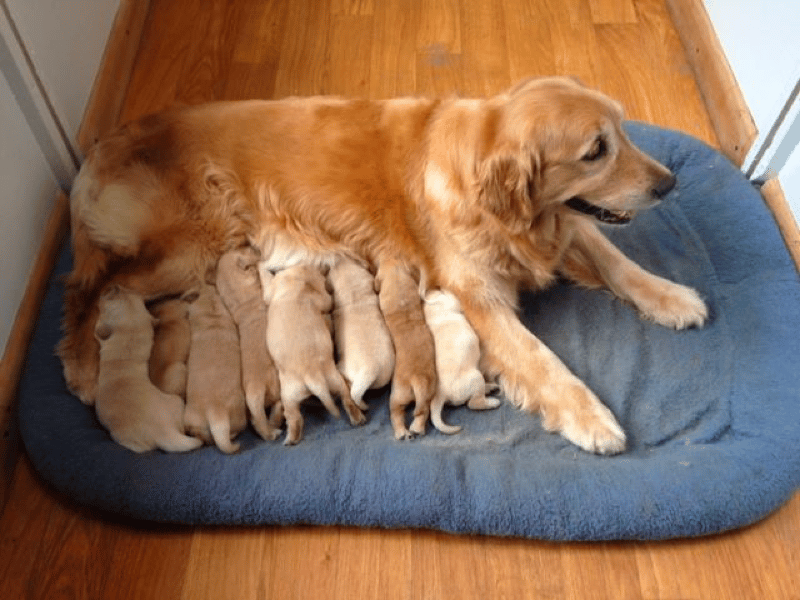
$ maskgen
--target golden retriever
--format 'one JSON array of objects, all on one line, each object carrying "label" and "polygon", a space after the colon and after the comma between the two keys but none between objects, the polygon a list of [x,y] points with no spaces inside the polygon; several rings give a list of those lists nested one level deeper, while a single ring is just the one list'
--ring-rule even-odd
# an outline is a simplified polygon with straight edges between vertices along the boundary
[{"label": "golden retriever", "polygon": [[[218,292],[233,318],[238,329],[241,354],[241,364],[242,384],[253,427],[263,439],[274,440],[279,436],[282,419],[282,407],[280,399],[280,383],[277,369],[268,351],[266,341],[267,319],[267,306],[264,301],[261,281],[257,266],[260,257],[252,247],[247,246],[227,252],[221,257],[218,264],[216,281]],[[265,409],[269,409],[269,420],[266,415]]]},{"label": "golden retriever", "polygon": [[391,337],[379,307],[373,275],[365,268],[352,260],[342,259],[327,274],[333,290],[333,306],[332,315],[335,344],[338,356],[338,369],[349,382],[352,399],[363,411],[368,407],[362,398],[368,389],[383,387],[390,382],[394,369],[395,355]]},{"label": "golden retriever", "polygon": [[431,403],[431,421],[438,430],[447,434],[458,433],[462,427],[445,424],[441,413],[445,404],[456,406],[466,404],[471,410],[482,410],[498,408],[500,401],[494,397],[487,397],[487,389],[494,389],[488,385],[479,369],[480,359],[479,339],[464,316],[457,298],[451,293],[441,290],[435,290],[426,295],[423,307],[426,322],[433,336],[435,351],[435,361],[438,383],[436,393]]},{"label": "golden retriever", "polygon": [[542,424],[588,451],[610,455],[625,449],[625,435],[611,411],[516,317],[519,286],[541,289],[562,275],[585,287],[606,287],[650,320],[675,329],[704,324],[707,307],[696,291],[648,273],[614,247],[597,227],[599,223],[621,224],[663,199],[676,184],[671,171],[632,145],[622,128],[623,110],[617,102],[568,78],[528,79],[495,96],[481,99],[405,98],[375,101],[321,97],[217,103],[162,112],[123,126],[93,146],[80,172],[71,195],[72,243],[76,262],[66,285],[64,334],[59,350],[68,387],[86,403],[96,394],[97,346],[92,337],[98,294],[115,281],[150,298],[185,291],[226,250],[252,240],[268,262],[325,262],[340,254],[364,259],[376,269],[386,260],[402,260],[420,274],[430,289],[440,287],[454,293],[481,341],[482,369],[517,407],[542,414]]},{"label": "golden retriever", "polygon": [[313,395],[320,399],[329,413],[338,418],[339,411],[332,398],[331,391],[340,398],[352,424],[357,426],[365,421],[364,415],[352,400],[347,384],[335,365],[334,350],[329,313],[332,307],[332,298],[327,289],[325,277],[315,266],[298,265],[279,271],[264,290],[264,298],[269,307],[266,337],[268,347],[278,369],[287,432],[284,445],[295,445],[303,438],[303,419],[300,409],[301,402]]},{"label": "golden retriever", "polygon": [[148,364],[153,343],[154,319],[146,308],[142,296],[113,286],[99,298],[99,317],[96,323],[95,332],[100,348],[98,391],[95,406],[98,419],[117,443],[135,452],[144,452],[158,448],[171,452],[185,452],[199,447],[203,442],[184,434],[184,402],[179,396],[161,391],[151,382],[148,372]]},{"label": "golden retriever", "polygon": [[236,325],[214,285],[207,283],[199,287],[199,293],[188,309],[191,328],[191,343],[188,361],[186,408],[184,418],[187,431],[207,444],[215,444],[222,452],[229,454],[237,452],[241,445],[231,442],[246,426],[247,422],[245,398],[242,386],[240,345]]},{"label": "golden retriever", "polygon": [[[434,339],[425,321],[419,285],[405,265],[396,261],[385,260],[381,265],[376,276],[375,284],[378,291],[379,305],[395,349],[395,364],[389,400],[390,418],[396,439],[405,439],[424,434],[432,400],[437,388]],[[414,417],[411,425],[407,428],[405,422],[405,408],[414,402]]]}]

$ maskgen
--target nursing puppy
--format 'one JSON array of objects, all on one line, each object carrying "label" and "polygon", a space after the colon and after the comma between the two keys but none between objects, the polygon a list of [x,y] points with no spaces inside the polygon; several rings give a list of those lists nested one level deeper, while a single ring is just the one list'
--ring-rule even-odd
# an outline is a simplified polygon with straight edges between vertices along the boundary
[{"label": "nursing puppy", "polygon": [[[274,440],[279,436],[281,423],[283,418],[278,373],[266,346],[267,306],[263,298],[262,286],[257,266],[259,256],[252,247],[246,246],[226,253],[220,258],[217,269],[217,289],[238,328],[241,357],[241,374],[246,404],[255,430],[263,439]],[[266,409],[271,415],[267,420]]]},{"label": "nursing puppy", "polygon": [[155,328],[152,351],[149,362],[149,373],[151,381],[162,391],[185,398],[187,379],[187,366],[191,337],[191,330],[188,319],[188,304],[184,298],[167,298],[151,305],[148,309],[155,319]]},{"label": "nursing puppy", "polygon": [[619,251],[598,228],[628,223],[637,212],[668,200],[677,180],[670,171],[632,144],[623,127],[623,107],[608,97],[567,78],[527,79],[488,98],[402,98],[377,101],[322,97],[219,103],[170,110],[121,126],[93,147],[73,185],[70,203],[74,267],[66,284],[63,338],[58,349],[68,387],[84,402],[91,403],[96,392],[98,348],[93,336],[98,296],[113,283],[136,291],[148,300],[189,290],[225,251],[252,241],[273,270],[288,260],[331,265],[333,256],[350,255],[379,272],[386,261],[400,260],[429,284],[454,293],[481,341],[483,373],[498,382],[506,398],[525,411],[540,413],[542,426],[590,452],[613,455],[625,449],[625,435],[615,416],[517,317],[519,287],[542,290],[561,276],[589,288],[606,288],[651,321],[675,329],[704,325],[709,310],[696,291],[648,272]]},{"label": "nursing puppy", "polygon": [[499,399],[485,396],[488,386],[479,368],[480,358],[479,339],[464,316],[457,298],[449,292],[441,291],[432,291],[426,295],[424,305],[425,320],[433,336],[436,354],[435,359],[438,382],[437,392],[431,403],[431,421],[438,430],[444,433],[453,434],[460,431],[462,427],[448,425],[443,421],[442,411],[445,404],[456,406],[466,404],[470,409],[481,410],[497,408],[500,404]]},{"label": "nursing puppy", "polygon": [[297,265],[278,272],[264,291],[264,300],[268,303],[267,346],[278,370],[287,431],[284,445],[297,444],[303,438],[303,419],[300,409],[301,402],[313,395],[320,399],[330,414],[338,418],[340,413],[331,395],[331,391],[340,398],[352,424],[356,425],[365,422],[364,415],[352,400],[346,383],[334,363],[334,350],[328,314],[332,308],[332,298],[326,287],[325,276],[314,266]]},{"label": "nursing puppy", "polygon": [[189,317],[191,328],[191,343],[188,364],[188,374],[186,408],[184,420],[188,432],[208,444],[215,444],[224,453],[238,452],[240,445],[231,442],[246,426],[246,405],[242,388],[241,353],[236,325],[213,285],[206,284],[201,286],[197,298],[190,304]]},{"label": "nursing puppy", "polygon": [[[395,351],[395,365],[390,396],[390,417],[396,439],[407,439],[416,434],[424,434],[426,422],[430,413],[430,404],[438,384],[435,368],[435,350],[433,338],[424,318],[419,286],[404,264],[386,261],[376,275],[376,286],[379,291],[379,304],[392,339]],[[414,417],[410,429],[405,426],[405,408],[414,402]]]},{"label": "nursing puppy", "polygon": [[338,355],[338,369],[350,383],[350,393],[353,400],[361,409],[366,410],[367,406],[362,397],[368,389],[383,387],[388,384],[393,374],[395,356],[391,338],[378,304],[374,278],[367,269],[351,260],[343,259],[330,269],[328,277],[333,289],[333,309],[332,314],[335,344]]},{"label": "nursing puppy", "polygon": [[135,452],[144,452],[158,448],[170,452],[185,452],[201,446],[203,442],[184,434],[184,402],[176,395],[162,392],[151,381],[148,374],[148,364],[153,343],[153,318],[146,308],[142,296],[114,287],[99,298],[99,316],[94,330],[100,347],[98,390],[95,406],[98,419],[116,442]]}]

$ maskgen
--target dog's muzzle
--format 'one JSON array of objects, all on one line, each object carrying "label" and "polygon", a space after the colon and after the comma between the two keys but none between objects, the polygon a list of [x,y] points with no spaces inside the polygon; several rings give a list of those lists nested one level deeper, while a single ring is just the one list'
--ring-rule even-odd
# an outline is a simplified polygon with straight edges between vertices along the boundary
[{"label": "dog's muzzle", "polygon": [[[620,225],[629,223],[636,212],[631,210],[621,211],[615,211],[592,204],[579,197],[574,197],[566,201],[565,205],[576,211],[593,217],[599,221],[607,224]],[[650,194],[656,203],[662,199],[675,187],[677,180],[673,174],[669,172],[669,175],[660,180],[652,190],[650,190]]]}]

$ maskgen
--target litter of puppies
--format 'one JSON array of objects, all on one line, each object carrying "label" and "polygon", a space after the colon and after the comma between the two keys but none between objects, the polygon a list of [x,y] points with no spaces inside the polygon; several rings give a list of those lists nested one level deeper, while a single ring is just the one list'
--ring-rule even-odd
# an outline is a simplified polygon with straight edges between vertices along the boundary
[{"label": "litter of puppies", "polygon": [[[286,424],[285,445],[299,444],[303,437],[302,403],[315,396],[335,418],[341,417],[335,398],[339,399],[353,427],[367,422],[365,392],[391,384],[390,411],[394,436],[401,440],[424,434],[429,418],[438,430],[451,435],[461,430],[442,421],[444,404],[487,410],[501,405],[499,399],[485,396],[497,388],[487,383],[479,369],[480,352],[477,338],[452,294],[436,290],[428,292],[413,273],[401,263],[388,263],[374,276],[365,265],[343,256],[331,266],[301,264],[272,271],[250,245],[227,251],[196,291],[147,303],[134,292],[116,287],[102,296],[96,336],[101,348],[99,391],[95,405],[99,420],[115,441],[137,453],[156,449],[180,453],[211,443],[227,454],[240,450],[234,438],[250,424],[261,439],[278,440],[284,420]],[[405,409],[413,403],[413,422],[406,428]]]}]

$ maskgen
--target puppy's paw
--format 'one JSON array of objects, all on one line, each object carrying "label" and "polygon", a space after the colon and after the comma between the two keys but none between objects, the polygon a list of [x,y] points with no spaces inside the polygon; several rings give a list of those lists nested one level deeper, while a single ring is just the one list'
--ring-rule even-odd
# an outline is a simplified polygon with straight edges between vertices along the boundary
[{"label": "puppy's paw", "polygon": [[400,428],[395,428],[394,435],[396,440],[409,440],[414,439],[415,435],[407,428],[404,427]]},{"label": "puppy's paw", "polygon": [[416,415],[409,429],[412,435],[413,436],[420,435],[425,435],[426,431],[426,424],[428,416],[427,414],[423,415]]},{"label": "puppy's paw", "polygon": [[364,414],[360,408],[354,403],[350,404],[345,404],[345,410],[352,426],[357,426],[362,425],[366,422],[366,418]]},{"label": "puppy's paw", "polygon": [[706,321],[708,317],[708,309],[705,303],[694,289],[678,284],[666,281],[659,288],[658,293],[637,300],[636,304],[643,317],[660,325],[678,330],[693,327],[701,327]]},{"label": "puppy's paw", "polygon": [[481,395],[470,399],[467,403],[468,408],[475,410],[485,410],[496,409],[501,405],[501,401],[499,398],[491,396],[485,396]]}]

